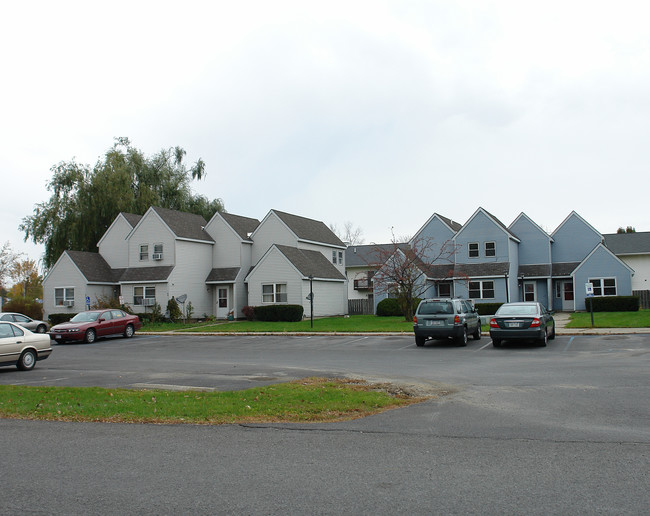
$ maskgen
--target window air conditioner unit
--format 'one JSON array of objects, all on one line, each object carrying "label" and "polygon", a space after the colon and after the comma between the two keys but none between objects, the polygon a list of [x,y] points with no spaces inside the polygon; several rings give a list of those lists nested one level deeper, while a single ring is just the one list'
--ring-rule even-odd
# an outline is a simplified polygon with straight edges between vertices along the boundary
[{"label": "window air conditioner unit", "polygon": [[154,261],[155,260],[162,260],[163,258],[163,253],[153,253],[152,257]]},{"label": "window air conditioner unit", "polygon": [[63,302],[64,306],[70,307],[74,306],[74,301],[72,300],[66,300]]},{"label": "window air conditioner unit", "polygon": [[143,300],[143,306],[154,306],[156,301],[156,300],[152,298],[148,298]]}]

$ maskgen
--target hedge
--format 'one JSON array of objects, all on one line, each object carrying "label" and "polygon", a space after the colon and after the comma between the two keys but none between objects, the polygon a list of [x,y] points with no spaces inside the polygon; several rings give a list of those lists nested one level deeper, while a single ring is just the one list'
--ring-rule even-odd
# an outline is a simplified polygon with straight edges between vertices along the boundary
[{"label": "hedge", "polygon": [[493,302],[489,302],[487,303],[475,303],[475,307],[477,310],[478,315],[494,315],[498,309],[503,303]]},{"label": "hedge", "polygon": [[78,314],[72,313],[66,312],[68,313],[55,313],[49,314],[48,319],[51,325],[52,326],[66,322],[70,321],[70,319]]},{"label": "hedge", "polygon": [[302,320],[304,312],[304,307],[301,305],[270,305],[266,306],[257,306],[253,307],[254,317],[256,320],[263,321],[274,321],[297,322]]},{"label": "hedge", "polygon": [[590,300],[593,304],[593,312],[613,312],[634,311],[638,311],[640,306],[640,301],[638,296],[608,296],[606,297],[594,297],[586,299],[586,310],[590,312]]},{"label": "hedge", "polygon": [[[403,316],[404,314],[400,306],[398,299],[394,298],[386,298],[378,303],[376,311],[376,316]],[[413,312],[415,312],[421,300],[418,298],[413,299]]]}]

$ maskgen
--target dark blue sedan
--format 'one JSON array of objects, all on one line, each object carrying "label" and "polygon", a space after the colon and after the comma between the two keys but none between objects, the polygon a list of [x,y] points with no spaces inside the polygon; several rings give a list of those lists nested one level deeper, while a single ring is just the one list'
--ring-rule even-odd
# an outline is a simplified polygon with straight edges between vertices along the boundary
[{"label": "dark blue sedan", "polygon": [[504,303],[490,320],[490,335],[494,347],[500,347],[503,341],[528,341],[533,340],[541,346],[546,346],[548,339],[555,339],[555,323],[551,312],[538,302],[519,302],[515,303]]}]

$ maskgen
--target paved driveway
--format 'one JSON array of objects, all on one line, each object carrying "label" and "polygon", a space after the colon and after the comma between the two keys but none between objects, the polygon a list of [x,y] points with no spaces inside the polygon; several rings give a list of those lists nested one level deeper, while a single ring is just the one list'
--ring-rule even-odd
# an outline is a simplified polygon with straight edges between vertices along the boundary
[{"label": "paved driveway", "polygon": [[[0,501],[0,514],[10,514],[28,507],[34,512],[65,514],[144,513],[347,514],[516,513],[545,514],[590,513],[645,514],[647,506],[650,445],[650,337],[641,335],[559,337],[546,348],[520,345],[494,349],[486,337],[461,349],[442,342],[417,349],[410,337],[140,337],[105,340],[92,345],[62,345],[33,371],[23,374],[11,368],[0,369],[0,384],[200,387],[231,390],[309,375],[347,375],[390,380],[423,388],[443,386],[454,393],[441,399],[355,421],[322,425],[234,425],[222,427],[86,424],[0,420],[0,435],[12,445],[3,450],[3,490],[13,495]],[[24,478],[32,479],[32,486],[23,485]]]}]

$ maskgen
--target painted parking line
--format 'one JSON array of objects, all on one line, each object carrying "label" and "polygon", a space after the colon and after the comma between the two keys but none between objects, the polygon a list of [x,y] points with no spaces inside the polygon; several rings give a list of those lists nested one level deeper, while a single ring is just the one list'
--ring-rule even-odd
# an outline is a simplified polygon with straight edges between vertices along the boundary
[{"label": "painted parking line", "polygon": [[474,351],[476,352],[480,351],[484,349],[492,344],[492,341],[489,342],[476,350]]},{"label": "painted parking line", "polygon": [[567,351],[575,338],[573,335],[569,340],[565,347],[563,351]]}]

